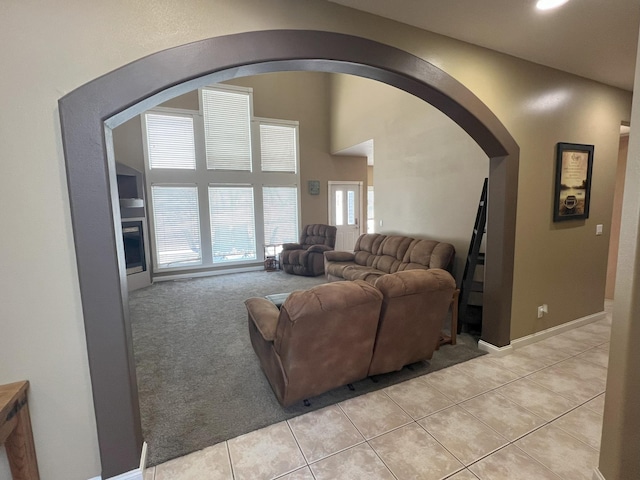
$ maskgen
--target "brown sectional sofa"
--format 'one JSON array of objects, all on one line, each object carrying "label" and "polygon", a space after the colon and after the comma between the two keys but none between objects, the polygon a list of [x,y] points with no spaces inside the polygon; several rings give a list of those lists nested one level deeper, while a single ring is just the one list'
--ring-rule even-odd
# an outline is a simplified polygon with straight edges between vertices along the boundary
[{"label": "brown sectional sofa", "polygon": [[329,281],[350,280],[363,280],[373,284],[380,277],[387,274],[406,270],[439,268],[452,272],[455,255],[455,248],[449,243],[420,239],[397,235],[363,234],[358,239],[354,248],[354,252],[334,251],[328,251],[324,253],[324,268],[326,277]]},{"label": "brown sectional sofa", "polygon": [[291,293],[279,309],[266,298],[251,298],[246,301],[250,338],[263,370],[279,402],[285,406],[369,376],[399,370],[407,364],[431,358],[440,338],[440,332],[456,286],[453,278],[446,270],[435,269],[415,269],[389,274],[377,280],[374,285],[361,280],[334,282]]}]

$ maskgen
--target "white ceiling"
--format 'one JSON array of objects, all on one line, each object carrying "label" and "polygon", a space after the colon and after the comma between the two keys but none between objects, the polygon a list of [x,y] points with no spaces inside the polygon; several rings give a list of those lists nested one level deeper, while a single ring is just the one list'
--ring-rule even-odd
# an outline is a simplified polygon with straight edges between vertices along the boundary
[{"label": "white ceiling", "polygon": [[636,0],[573,0],[558,9],[542,12],[535,9],[535,0],[328,0],[333,2],[498,51],[631,91],[633,87],[638,29],[640,21],[640,2]]}]

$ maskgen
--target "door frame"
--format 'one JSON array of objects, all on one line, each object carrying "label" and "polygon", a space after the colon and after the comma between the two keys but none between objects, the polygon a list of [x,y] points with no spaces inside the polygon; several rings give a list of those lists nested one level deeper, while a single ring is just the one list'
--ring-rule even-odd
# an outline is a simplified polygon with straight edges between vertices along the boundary
[{"label": "door frame", "polygon": [[418,97],[444,113],[473,138],[490,159],[489,203],[486,260],[485,307],[487,322],[483,327],[482,340],[501,348],[509,344],[512,306],[519,162],[519,146],[494,113],[471,91],[447,73],[423,59],[398,48],[361,37],[334,32],[307,30],[261,30],[214,37],[153,53],[92,80],[62,97],[58,102],[73,231],[102,472],[104,479],[138,468],[143,442],[128,307],[127,284],[122,237],[118,235],[120,218],[111,129],[165,101],[204,85],[257,74],[284,71],[311,71],[352,74],[386,83]]},{"label": "door frame", "polygon": [[327,223],[331,226],[331,216],[333,205],[331,195],[331,185],[358,185],[359,207],[358,217],[359,221],[358,228],[360,236],[363,232],[362,222],[363,208],[363,181],[335,181],[329,180],[327,189],[328,195],[328,216]]}]

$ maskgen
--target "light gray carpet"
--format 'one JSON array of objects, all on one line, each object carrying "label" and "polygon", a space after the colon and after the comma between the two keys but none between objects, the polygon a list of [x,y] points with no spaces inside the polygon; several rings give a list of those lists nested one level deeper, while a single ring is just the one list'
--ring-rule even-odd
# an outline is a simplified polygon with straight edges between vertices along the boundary
[{"label": "light gray carpet", "polygon": [[281,271],[273,272],[258,271],[178,281],[161,282],[131,293],[129,302],[144,440],[148,443],[148,465],[155,465],[271,424],[479,356],[483,353],[477,349],[477,342],[468,335],[461,335],[456,346],[447,345],[438,350],[430,362],[421,362],[397,372],[376,377],[377,384],[368,378],[354,384],[355,392],[345,386],[311,399],[311,407],[306,407],[301,403],[285,409],[279,405],[259,365],[248,336],[246,310],[243,303],[246,298],[309,288],[325,281],[323,277],[312,278],[289,275]]}]

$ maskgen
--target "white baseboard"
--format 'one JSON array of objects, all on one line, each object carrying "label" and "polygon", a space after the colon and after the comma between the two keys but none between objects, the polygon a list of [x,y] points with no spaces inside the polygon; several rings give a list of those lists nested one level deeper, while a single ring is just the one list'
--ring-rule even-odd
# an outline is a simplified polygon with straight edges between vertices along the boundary
[{"label": "white baseboard", "polygon": [[153,283],[165,281],[178,280],[183,280],[191,278],[204,277],[234,273],[240,273],[244,272],[264,270],[264,265],[257,265],[255,266],[243,267],[221,270],[214,270],[199,272],[193,272],[181,274],[157,276],[153,277]]},{"label": "white baseboard", "polygon": [[[106,480],[144,480],[144,471],[146,467],[147,453],[147,444],[145,441],[143,444],[141,455],[140,467],[136,469],[124,473],[108,479]],[[102,480],[102,476],[98,476],[88,480]]]},{"label": "white baseboard", "polygon": [[606,480],[605,478],[599,470],[598,467],[595,467],[594,470],[592,480]]},{"label": "white baseboard", "polygon": [[[107,480],[144,480],[144,476],[142,470],[139,468],[133,470],[119,475],[114,477],[111,477]],[[102,480],[102,476],[98,476],[88,480]]]},{"label": "white baseboard", "polygon": [[498,347],[482,340],[478,341],[478,349],[485,351],[494,356],[499,357],[505,356],[510,354],[517,349],[574,329],[606,318],[606,313],[605,311],[590,315],[547,329],[511,341],[509,345]]},{"label": "white baseboard", "polygon": [[502,347],[498,347],[482,340],[479,340],[478,345],[479,350],[487,352],[492,355],[496,357],[500,357],[505,356],[511,354],[513,350],[513,346],[510,344]]},{"label": "white baseboard", "polygon": [[607,316],[605,311],[590,315],[553,327],[510,341],[514,349],[520,348],[568,331],[603,319]]}]

